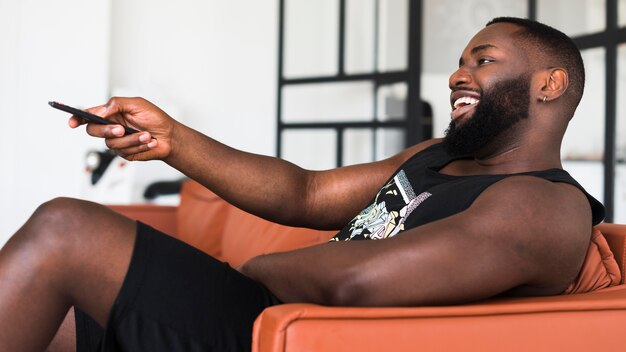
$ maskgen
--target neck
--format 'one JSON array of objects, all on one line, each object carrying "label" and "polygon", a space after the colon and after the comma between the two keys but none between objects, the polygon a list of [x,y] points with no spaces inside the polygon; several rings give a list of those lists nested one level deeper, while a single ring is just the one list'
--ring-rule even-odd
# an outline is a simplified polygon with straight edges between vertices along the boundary
[{"label": "neck", "polygon": [[473,155],[471,159],[462,159],[451,163],[442,170],[442,172],[457,175],[500,174],[508,174],[557,168],[561,168],[560,149],[560,139],[556,138],[544,141],[538,140],[529,136],[538,136],[532,133],[527,136],[523,135],[515,137],[506,135],[491,143]]}]

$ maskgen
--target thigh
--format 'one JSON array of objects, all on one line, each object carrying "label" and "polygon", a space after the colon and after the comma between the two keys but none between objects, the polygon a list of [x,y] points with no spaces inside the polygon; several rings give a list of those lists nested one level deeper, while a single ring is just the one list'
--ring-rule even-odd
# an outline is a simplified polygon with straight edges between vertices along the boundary
[{"label": "thigh", "polygon": [[103,337],[104,350],[155,351],[246,351],[250,349],[253,322],[263,309],[278,302],[274,296],[261,285],[236,271],[229,266],[190,246],[145,225],[139,223],[136,243],[128,272],[111,312]]},{"label": "thigh", "polygon": [[40,227],[38,242],[53,248],[47,252],[57,253],[49,256],[59,263],[59,290],[69,297],[72,304],[88,312],[100,324],[105,324],[112,306],[128,270],[135,242],[137,225],[135,221],[119,214],[102,205],[87,201],[64,198],[59,198],[43,206],[43,215],[35,218],[35,222],[44,222]]},{"label": "thigh", "polygon": [[6,338],[1,340],[0,349],[40,350],[49,344],[71,306],[77,305],[90,312],[93,317],[104,325],[126,274],[135,240],[136,223],[98,204],[69,198],[58,198],[41,205],[0,251],[0,281],[5,283],[0,290],[0,309],[3,313],[0,320]]}]

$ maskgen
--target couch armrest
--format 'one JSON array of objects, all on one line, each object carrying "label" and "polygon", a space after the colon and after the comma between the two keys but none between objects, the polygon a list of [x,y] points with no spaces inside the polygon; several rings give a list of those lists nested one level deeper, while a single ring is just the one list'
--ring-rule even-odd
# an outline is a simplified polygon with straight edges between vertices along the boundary
[{"label": "couch armrest", "polygon": [[177,211],[178,207],[174,206],[168,206],[145,204],[147,205],[108,205],[109,208],[128,217],[145,223],[161,231],[173,236],[177,236]]},{"label": "couch armrest", "polygon": [[617,346],[623,345],[623,327],[626,320],[626,284],[585,294],[527,298],[510,298],[486,301],[481,303],[458,306],[402,308],[368,308],[326,307],[308,304],[287,304],[268,308],[256,319],[253,335],[253,352],[304,351],[474,351],[589,351],[612,350]]}]

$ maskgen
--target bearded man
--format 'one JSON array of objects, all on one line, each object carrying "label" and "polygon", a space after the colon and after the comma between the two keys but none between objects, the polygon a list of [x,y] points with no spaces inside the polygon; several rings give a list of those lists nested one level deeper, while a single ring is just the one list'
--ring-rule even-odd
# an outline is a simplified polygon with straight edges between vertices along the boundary
[{"label": "bearded man", "polygon": [[[567,35],[534,21],[498,17],[472,38],[462,53],[458,69],[450,78],[452,117],[445,139],[425,141],[385,160],[326,171],[307,171],[280,159],[236,151],[175,121],[160,109],[143,99],[113,98],[106,104],[88,110],[121,125],[87,125],[88,134],[106,139],[107,146],[128,160],[163,160],[242,209],[281,224],[327,229],[343,228],[329,243],[288,252],[259,256],[234,269],[143,224],[127,219],[97,204],[71,199],[56,199],[42,205],[0,252],[0,351],[35,351],[45,349],[72,306],[76,308],[76,328],[68,323],[59,331],[77,335],[80,350],[249,350],[253,319],[267,306],[289,302],[309,302],[327,305],[392,306],[458,304],[500,295],[559,295],[577,277],[589,243],[592,226],[603,219],[604,209],[561,167],[560,144],[584,89],[584,70],[580,53]],[[128,125],[142,132],[125,135],[122,125]],[[70,126],[76,128],[85,122],[72,116]],[[74,342],[58,338],[58,344]]]}]

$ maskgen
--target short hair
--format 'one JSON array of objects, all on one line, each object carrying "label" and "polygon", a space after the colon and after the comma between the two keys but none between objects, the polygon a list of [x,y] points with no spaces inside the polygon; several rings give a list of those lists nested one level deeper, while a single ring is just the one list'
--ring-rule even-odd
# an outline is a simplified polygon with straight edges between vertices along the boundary
[{"label": "short hair", "polygon": [[569,112],[572,116],[582,97],[585,83],[585,72],[584,65],[580,51],[572,39],[562,32],[552,27],[533,20],[513,17],[497,17],[487,23],[486,27],[496,23],[511,23],[522,27],[523,31],[519,33],[521,35],[521,39],[526,41],[533,46],[537,46],[540,52],[545,53],[549,59],[553,60],[565,69],[568,73],[569,83],[567,95],[572,104]]}]

